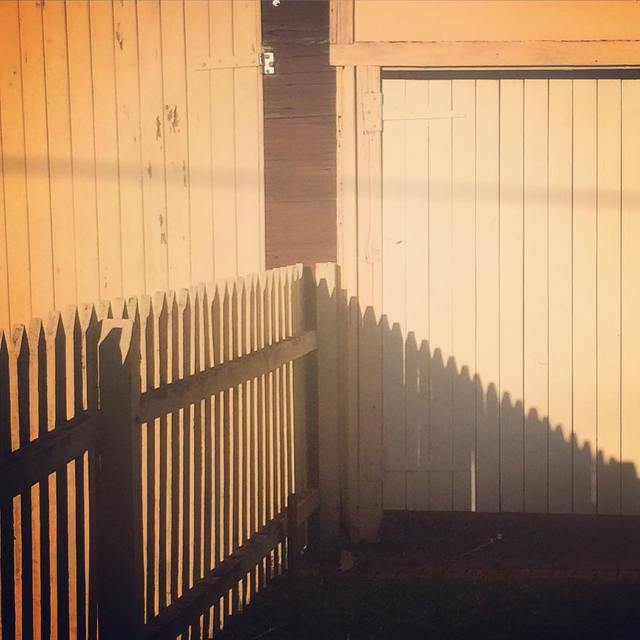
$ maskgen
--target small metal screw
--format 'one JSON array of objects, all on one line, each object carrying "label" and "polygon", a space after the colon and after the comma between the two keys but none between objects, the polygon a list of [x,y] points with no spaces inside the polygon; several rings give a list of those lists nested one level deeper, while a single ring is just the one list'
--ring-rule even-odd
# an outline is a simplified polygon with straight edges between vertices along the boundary
[{"label": "small metal screw", "polygon": [[272,0],[272,5],[275,7],[279,7],[280,5],[280,0]]}]

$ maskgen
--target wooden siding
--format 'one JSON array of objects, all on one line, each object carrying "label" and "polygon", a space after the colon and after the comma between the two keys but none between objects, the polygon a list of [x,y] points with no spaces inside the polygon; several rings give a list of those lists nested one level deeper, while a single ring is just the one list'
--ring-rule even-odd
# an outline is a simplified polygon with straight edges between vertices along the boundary
[{"label": "wooden siding", "polygon": [[639,82],[634,80],[511,79],[403,80],[384,80],[382,302],[384,337],[383,403],[385,456],[384,505],[387,509],[628,514],[640,514],[638,373],[640,369],[637,261],[640,174],[632,152],[638,137]]},{"label": "wooden siding", "polygon": [[68,305],[179,287],[263,269],[264,239],[262,133],[262,78],[256,59],[261,46],[259,0],[150,0],[146,1],[94,0],[62,1],[10,0],[0,3],[0,251],[0,328],[6,328]]},{"label": "wooden siding", "polygon": [[265,137],[266,258],[269,268],[299,262],[311,264],[336,260],[336,91],[335,70],[328,65],[329,0],[313,1],[284,2],[276,8],[271,1],[264,1],[262,6],[264,41],[265,48],[274,50],[276,58],[276,75],[264,77]]},{"label": "wooden siding", "polygon": [[638,45],[640,41],[640,3],[635,0],[481,0],[333,0],[331,60],[336,65],[426,66],[528,66],[553,65],[627,66],[640,64]]},{"label": "wooden siding", "polygon": [[355,0],[355,41],[419,42],[492,41],[508,41],[545,40],[549,41],[620,40],[640,40],[640,2],[624,0],[508,0],[418,0]]}]

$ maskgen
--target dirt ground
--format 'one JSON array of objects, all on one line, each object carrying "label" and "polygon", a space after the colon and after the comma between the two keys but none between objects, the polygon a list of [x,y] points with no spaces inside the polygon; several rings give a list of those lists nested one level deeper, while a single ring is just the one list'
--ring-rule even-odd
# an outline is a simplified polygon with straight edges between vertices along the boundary
[{"label": "dirt ground", "polygon": [[553,522],[530,519],[491,518],[441,522],[436,515],[416,522],[387,519],[381,543],[347,548],[314,548],[304,555],[297,577],[293,581],[285,576],[275,579],[269,588],[257,595],[249,607],[228,625],[221,637],[225,640],[370,640],[387,638],[416,639],[525,639],[542,638],[623,640],[640,638],[640,522],[634,520],[620,527],[620,522],[566,518]]}]

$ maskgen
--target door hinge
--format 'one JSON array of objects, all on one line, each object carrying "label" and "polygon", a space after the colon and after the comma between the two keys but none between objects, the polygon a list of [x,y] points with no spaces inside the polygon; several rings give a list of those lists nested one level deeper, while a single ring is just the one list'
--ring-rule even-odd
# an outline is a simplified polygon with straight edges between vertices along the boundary
[{"label": "door hinge", "polygon": [[272,51],[268,51],[266,50],[259,54],[259,62],[262,67],[263,75],[275,75],[275,53]]},{"label": "door hinge", "polygon": [[363,94],[362,111],[362,129],[364,133],[374,133],[382,131],[382,93],[378,92],[368,92]]}]

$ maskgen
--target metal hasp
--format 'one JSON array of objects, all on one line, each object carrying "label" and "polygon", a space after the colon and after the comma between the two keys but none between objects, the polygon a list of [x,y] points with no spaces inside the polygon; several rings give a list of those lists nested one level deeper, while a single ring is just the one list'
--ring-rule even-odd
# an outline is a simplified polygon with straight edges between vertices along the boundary
[{"label": "metal hasp", "polygon": [[273,51],[263,51],[259,56],[259,60],[263,70],[263,75],[275,75],[275,55]]}]

